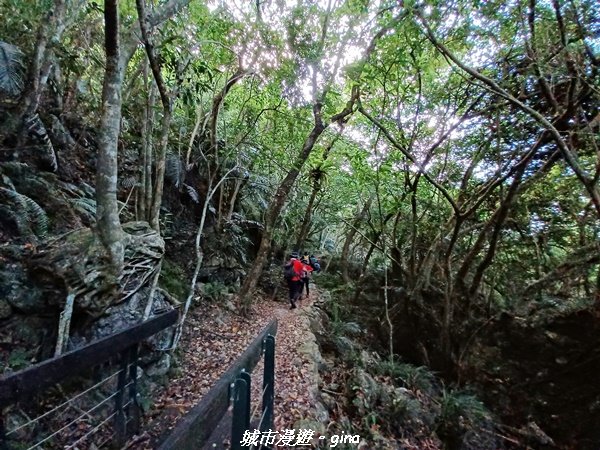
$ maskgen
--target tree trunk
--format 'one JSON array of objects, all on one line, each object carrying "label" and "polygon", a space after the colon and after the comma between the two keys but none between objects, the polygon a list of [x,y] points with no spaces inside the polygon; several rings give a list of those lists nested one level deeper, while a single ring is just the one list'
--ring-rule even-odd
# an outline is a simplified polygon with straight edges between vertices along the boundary
[{"label": "tree trunk", "polygon": [[96,172],[97,227],[102,241],[110,255],[114,275],[118,276],[122,268],[124,255],[123,234],[118,212],[117,193],[117,182],[118,164],[117,160],[121,113],[121,91],[124,70],[120,65],[119,23],[118,0],[105,0],[104,16],[105,20],[105,39],[106,65],[102,97],[102,110],[98,141],[98,154]]},{"label": "tree trunk", "polygon": [[148,123],[147,128],[147,136],[144,137],[145,141],[145,150],[144,167],[145,187],[144,196],[145,210],[144,221],[150,222],[150,213],[152,206],[153,192],[152,188],[153,184],[153,174],[152,172],[154,156],[154,139],[153,132],[155,116],[155,112],[154,107],[156,99],[156,90],[153,85],[150,89],[150,93],[148,101],[148,114],[147,119]]},{"label": "tree trunk", "polygon": [[322,122],[321,115],[321,111],[322,105],[318,103],[313,108],[315,120],[315,125],[306,140],[301,151],[284,179],[279,186],[275,195],[270,203],[265,216],[265,228],[261,240],[257,256],[247,276],[241,289],[240,300],[244,310],[248,310],[250,303],[251,296],[257,284],[260,275],[267,260],[271,246],[271,240],[274,227],[291,189],[301,169],[314,147],[318,139],[327,126]]},{"label": "tree trunk", "polygon": [[362,278],[366,272],[370,259],[371,258],[374,251],[377,247],[377,244],[381,235],[381,231],[378,231],[375,235],[366,254],[361,267],[360,277]]},{"label": "tree trunk", "polygon": [[358,99],[359,94],[358,87],[353,86],[351,97],[342,111],[331,117],[330,123],[324,123],[322,119],[322,111],[323,103],[317,100],[313,106],[314,126],[304,143],[303,147],[286,176],[278,188],[274,197],[270,203],[265,216],[265,230],[262,237],[257,257],[248,274],[241,289],[240,300],[244,310],[247,314],[250,304],[250,300],[266,261],[271,247],[271,239],[274,226],[282,210],[288,195],[302,167],[308,158],[320,136],[331,123],[336,122],[343,125],[354,111],[354,105]]},{"label": "tree trunk", "polygon": [[195,246],[196,262],[195,267],[190,284],[188,295],[185,302],[179,323],[178,323],[173,342],[172,350],[176,349],[182,335],[185,321],[195,295],[196,284],[199,273],[202,266],[204,255],[201,244],[201,239],[203,235],[207,214],[211,201],[215,193],[223,182],[227,180],[230,174],[234,172],[237,168],[232,168],[217,182],[213,189],[212,185],[214,178],[210,180],[205,201],[203,206],[200,223],[197,230],[195,241]]},{"label": "tree trunk", "polygon": [[164,177],[169,133],[171,121],[171,107],[170,106],[163,108],[160,149],[156,162],[155,181],[153,193],[153,199],[150,214],[149,222],[155,231],[160,231],[160,226],[159,222],[160,214],[160,209],[162,201],[162,196],[164,185]]},{"label": "tree trunk", "polygon": [[320,190],[320,184],[318,181],[314,181],[313,187],[306,210],[304,216],[301,229],[299,233],[298,238],[296,242],[295,248],[299,250],[301,249],[308,234],[310,229],[312,214],[312,210],[316,197]]},{"label": "tree trunk", "polygon": [[239,179],[239,178],[235,180],[235,186],[232,194],[229,201],[229,210],[226,219],[227,221],[231,221],[235,208],[237,198],[240,191],[245,182],[245,179]]},{"label": "tree trunk", "polygon": [[136,204],[136,219],[139,221],[147,221],[146,206],[146,185],[147,177],[146,173],[147,161],[147,152],[148,142],[147,135],[151,130],[149,117],[151,108],[150,99],[151,94],[150,93],[151,89],[148,80],[148,64],[146,58],[142,62],[143,66],[142,71],[144,85],[146,89],[146,100],[144,103],[144,110],[142,115],[141,138],[141,145],[138,160],[141,165],[139,176],[138,188]]},{"label": "tree trunk", "polygon": [[313,208],[315,200],[322,187],[322,178],[325,174],[323,171],[323,164],[327,159],[334,145],[337,141],[340,135],[339,133],[327,146],[324,151],[321,163],[312,174],[313,178],[313,188],[311,194],[304,216],[301,229],[299,233],[295,248],[300,249],[303,247],[304,243],[308,236],[310,229]]},{"label": "tree trunk", "polygon": [[172,108],[171,99],[163,80],[159,63],[154,53],[154,47],[149,39],[148,26],[148,18],[146,13],[144,0],[136,0],[137,9],[140,28],[149,63],[160,95],[163,108],[163,112],[161,132],[160,152],[157,159],[154,191],[152,205],[150,211],[149,221],[153,229],[160,232],[159,218],[164,184],[164,178],[166,154],[167,149],[172,112]]},{"label": "tree trunk", "polygon": [[[214,153],[215,157],[213,160],[211,172],[216,172],[219,168],[219,151],[217,127],[220,110],[225,98],[233,86],[250,72],[244,70],[240,65],[236,71],[226,82],[223,88],[213,99],[210,116],[209,127],[210,153]],[[222,228],[222,223],[224,215],[225,183],[219,189],[216,230],[220,232]]]},{"label": "tree trunk", "polygon": [[342,248],[340,263],[342,278],[345,283],[349,283],[350,279],[348,271],[348,262],[351,245],[357,232],[358,228],[364,219],[372,203],[372,198],[369,198],[361,210],[357,215],[347,235]]},{"label": "tree trunk", "polygon": [[66,8],[64,0],[55,0],[52,8],[48,15],[39,28],[31,64],[29,68],[24,90],[24,94],[20,102],[18,113],[21,119],[35,114],[37,110],[42,91],[47,81],[48,77],[41,74],[49,69],[43,70],[49,60],[48,44],[52,41],[59,42],[65,29],[64,19]]}]

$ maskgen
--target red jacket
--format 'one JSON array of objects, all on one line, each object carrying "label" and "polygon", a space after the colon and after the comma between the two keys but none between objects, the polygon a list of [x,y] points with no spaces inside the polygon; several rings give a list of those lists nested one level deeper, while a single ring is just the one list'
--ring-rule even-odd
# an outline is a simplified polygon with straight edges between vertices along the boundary
[{"label": "red jacket", "polygon": [[302,274],[305,275],[301,278],[306,278],[310,277],[311,273],[313,270],[312,266],[308,265],[310,264],[302,263],[303,267],[302,271],[306,273]]},{"label": "red jacket", "polygon": [[292,279],[292,281],[298,281],[300,280],[303,269],[304,264],[299,260],[295,258],[290,259],[292,262],[295,275]]}]

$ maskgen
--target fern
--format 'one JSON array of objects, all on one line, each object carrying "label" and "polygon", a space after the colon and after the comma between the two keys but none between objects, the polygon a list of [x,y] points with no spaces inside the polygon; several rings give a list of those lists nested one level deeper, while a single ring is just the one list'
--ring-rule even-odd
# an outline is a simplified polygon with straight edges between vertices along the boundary
[{"label": "fern", "polygon": [[85,217],[88,221],[93,222],[95,221],[96,213],[96,201],[93,199],[82,197],[70,200],[75,210],[80,214]]},{"label": "fern", "polygon": [[90,197],[91,198],[95,197],[95,188],[92,186],[84,182],[83,181],[80,185],[81,190],[83,191],[86,197]]},{"label": "fern", "polygon": [[38,113],[35,113],[25,118],[25,124],[29,133],[37,138],[41,144],[41,147],[44,152],[42,157],[52,170],[54,172],[56,172],[58,168],[58,161],[55,150],[44,124],[40,118]]},{"label": "fern", "polygon": [[32,171],[31,167],[26,163],[15,161],[9,161],[5,162],[1,162],[0,166],[4,171],[14,178],[24,177]]},{"label": "fern", "polygon": [[23,66],[22,60],[23,54],[17,47],[0,40],[0,89],[9,95],[16,96],[23,90],[23,80],[22,76]]},{"label": "fern", "polygon": [[137,183],[136,177],[130,176],[125,178],[120,181],[121,185],[124,189],[130,189],[134,187]]},{"label": "fern", "polygon": [[421,366],[417,366],[397,361],[382,360],[376,363],[375,370],[382,375],[388,375],[409,389],[424,392],[433,395],[436,390],[436,385],[435,376],[428,368]]},{"label": "fern", "polygon": [[13,190],[16,190],[14,185],[9,177],[3,174],[2,177],[2,182],[6,185]]},{"label": "fern", "polygon": [[43,208],[32,199],[31,198],[21,194],[19,194],[22,200],[25,204],[29,219],[33,226],[34,233],[38,236],[43,238],[47,235],[49,227],[49,221],[48,217]]},{"label": "fern", "polygon": [[0,192],[9,199],[13,206],[13,216],[14,217],[20,233],[25,233],[26,228],[32,230],[35,235],[42,238],[46,236],[49,228],[49,219],[43,208],[32,199],[13,190],[0,187]]}]

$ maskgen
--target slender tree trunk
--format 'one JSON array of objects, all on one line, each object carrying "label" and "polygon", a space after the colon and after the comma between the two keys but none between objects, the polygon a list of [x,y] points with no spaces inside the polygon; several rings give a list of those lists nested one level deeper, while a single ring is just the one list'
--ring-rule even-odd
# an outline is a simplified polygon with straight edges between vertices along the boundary
[{"label": "slender tree trunk", "polygon": [[150,219],[149,221],[153,229],[160,232],[160,226],[159,222],[160,214],[160,210],[164,185],[164,177],[166,161],[166,155],[168,144],[169,133],[171,121],[171,110],[170,105],[163,110],[161,133],[160,151],[157,158],[156,163],[155,180],[152,205],[150,212]]},{"label": "slender tree trunk", "polygon": [[308,236],[310,229],[313,209],[315,200],[322,187],[322,177],[324,176],[323,167],[324,162],[328,159],[330,152],[337,141],[340,135],[339,133],[327,146],[324,151],[321,163],[313,174],[313,187],[304,216],[301,229],[296,243],[296,248],[299,249],[303,248],[304,242]]},{"label": "slender tree trunk", "polygon": [[244,183],[244,180],[236,179],[235,182],[235,186],[229,202],[229,209],[226,220],[231,221],[233,214],[235,210],[236,201],[239,193]]},{"label": "slender tree trunk", "polygon": [[[213,165],[211,172],[217,172],[219,165],[219,151],[217,127],[220,110],[225,98],[233,86],[250,72],[244,70],[240,65],[236,71],[226,82],[223,88],[213,99],[209,123],[210,153],[214,154]],[[220,232],[224,215],[223,211],[225,194],[225,185],[223,184],[219,189],[219,198],[217,212],[217,218],[216,229]]]},{"label": "slender tree trunk", "polygon": [[[389,359],[392,364],[394,363],[393,335],[393,324],[389,312],[389,290],[388,269],[387,264],[384,271],[384,298],[385,314],[386,320],[389,330],[388,344],[389,348]],[[383,246],[382,244],[383,252],[382,252],[385,256],[385,240],[383,240]]]},{"label": "slender tree trunk", "polygon": [[367,214],[372,202],[372,198],[369,198],[355,218],[343,244],[340,260],[341,272],[344,283],[349,283],[350,279],[348,271],[350,248],[353,241],[360,226]]},{"label": "slender tree trunk", "polygon": [[207,191],[207,195],[203,206],[200,223],[197,230],[195,241],[195,249],[196,259],[195,268],[193,273],[187,298],[174,337],[172,350],[176,349],[182,335],[185,322],[190,308],[195,295],[196,284],[200,269],[201,269],[204,255],[201,244],[201,240],[205,225],[207,213],[212,199],[215,193],[223,182],[227,180],[229,176],[236,169],[230,169],[217,183],[213,189],[212,185],[214,178],[210,181]]},{"label": "slender tree trunk", "polygon": [[366,254],[361,267],[360,277],[362,278],[366,272],[370,259],[371,258],[374,251],[377,247],[377,244],[379,239],[381,235],[381,231],[378,231],[375,235]]},{"label": "slender tree trunk", "polygon": [[271,245],[271,238],[275,224],[284,206],[288,195],[304,164],[308,158],[320,136],[332,122],[343,124],[354,111],[354,105],[358,99],[358,86],[353,86],[351,97],[342,111],[332,117],[330,123],[324,123],[322,117],[323,102],[317,101],[313,106],[314,126],[304,143],[303,147],[286,176],[278,188],[274,197],[270,203],[265,216],[265,230],[263,234],[257,256],[247,276],[241,289],[240,300],[244,310],[248,312],[252,295],[268,257]]},{"label": "slender tree trunk", "polygon": [[163,107],[163,112],[161,132],[160,152],[156,162],[156,169],[153,199],[150,211],[150,223],[153,229],[160,232],[159,218],[164,184],[164,177],[166,156],[172,112],[172,108],[171,99],[163,80],[159,63],[154,53],[154,47],[149,38],[148,25],[149,20],[146,13],[144,0],[136,0],[140,28],[149,63],[158,89]]},{"label": "slender tree trunk", "polygon": [[63,352],[65,347],[68,342],[69,337],[70,333],[70,325],[72,316],[75,297],[75,294],[69,291],[66,301],[64,309],[61,313],[59,323],[57,340],[54,357],[60,356]]},{"label": "slender tree trunk", "polygon": [[21,118],[35,114],[37,110],[42,91],[47,81],[47,76],[39,76],[44,72],[43,68],[48,64],[49,58],[48,43],[53,40],[59,42],[65,29],[64,19],[65,19],[66,6],[64,0],[54,0],[54,4],[46,19],[42,21],[38,33],[31,64],[29,68],[24,90],[24,95],[21,99],[18,112]]},{"label": "slender tree trunk", "polygon": [[295,247],[297,250],[302,248],[310,229],[312,215],[312,211],[315,200],[320,190],[320,184],[318,181],[314,181],[313,187],[306,210],[304,216],[301,229],[298,236]]},{"label": "slender tree trunk", "polygon": [[416,278],[416,268],[417,238],[418,230],[417,226],[418,216],[416,194],[417,196],[418,177],[411,185],[411,192],[412,190],[411,199],[411,245],[409,261],[409,269],[410,279],[413,280]]},{"label": "slender tree trunk", "polygon": [[142,221],[147,221],[146,208],[146,186],[147,176],[146,172],[147,162],[147,151],[148,143],[147,134],[151,132],[149,116],[151,107],[150,103],[151,89],[148,80],[148,64],[146,59],[142,60],[143,68],[142,70],[144,85],[146,89],[146,100],[144,103],[144,109],[142,117],[141,136],[141,145],[138,159],[141,165],[139,177],[139,183],[136,204],[136,219]]},{"label": "slender tree trunk", "polygon": [[224,215],[225,201],[225,185],[223,185],[219,191],[219,198],[217,208],[217,218],[216,229],[218,233],[220,233],[222,229],[222,224]]},{"label": "slender tree trunk", "polygon": [[156,90],[153,85],[150,89],[150,95],[148,101],[148,115],[147,119],[148,123],[145,150],[144,164],[145,188],[144,194],[145,212],[144,220],[150,222],[150,212],[152,207],[153,193],[153,178],[154,144],[154,137],[153,133],[155,118],[155,114],[154,107],[156,99]]},{"label": "slender tree trunk", "polygon": [[97,227],[102,241],[109,252],[114,273],[118,277],[122,268],[124,255],[123,234],[118,212],[117,193],[117,184],[118,164],[117,160],[121,113],[121,90],[123,79],[123,71],[120,65],[119,20],[118,5],[118,0],[105,0],[104,16],[105,20],[105,37],[106,65],[102,97],[102,110],[98,142],[98,154],[96,172]]},{"label": "slender tree trunk", "polygon": [[271,240],[274,227],[284,205],[288,195],[298,175],[300,170],[308,158],[318,139],[326,128],[321,118],[321,105],[317,104],[313,108],[315,119],[315,125],[304,143],[303,147],[286,176],[279,186],[274,197],[270,203],[265,216],[265,225],[256,259],[252,265],[242,287],[241,291],[240,300],[245,310],[249,308],[251,296],[257,284],[260,275],[267,260],[271,246]]},{"label": "slender tree trunk", "polygon": [[202,124],[202,120],[203,116],[201,107],[199,104],[196,109],[196,119],[194,127],[189,141],[185,159],[185,170],[189,170],[191,165],[190,159],[195,139],[200,129],[200,125]]}]

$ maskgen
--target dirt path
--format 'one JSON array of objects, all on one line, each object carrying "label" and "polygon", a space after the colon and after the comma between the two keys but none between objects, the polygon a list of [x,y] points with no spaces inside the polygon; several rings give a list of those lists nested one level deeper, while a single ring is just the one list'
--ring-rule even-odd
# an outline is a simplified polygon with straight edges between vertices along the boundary
[{"label": "dirt path", "polygon": [[[279,321],[276,339],[275,376],[275,430],[291,429],[311,423],[313,396],[316,389],[317,371],[312,352],[316,347],[307,316],[310,312],[312,303],[320,294],[313,287],[310,299],[303,299],[298,309],[290,310],[285,300],[273,301],[258,297],[248,318],[242,317],[234,311],[213,305],[199,306],[192,312],[188,320],[178,355],[178,365],[171,370],[166,386],[160,388],[154,395],[154,405],[145,415],[141,433],[130,441],[129,449],[152,449],[156,447],[178,420],[196,404],[274,316]],[[253,407],[259,404],[261,382],[253,384]],[[254,371],[257,380],[262,380],[262,360]]]}]

